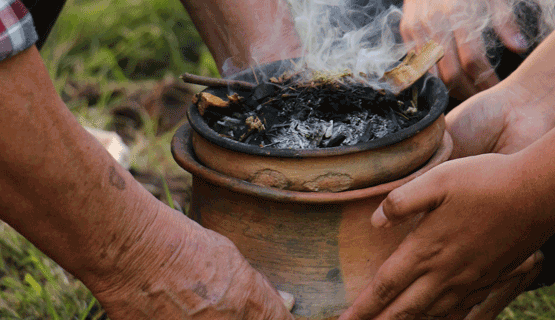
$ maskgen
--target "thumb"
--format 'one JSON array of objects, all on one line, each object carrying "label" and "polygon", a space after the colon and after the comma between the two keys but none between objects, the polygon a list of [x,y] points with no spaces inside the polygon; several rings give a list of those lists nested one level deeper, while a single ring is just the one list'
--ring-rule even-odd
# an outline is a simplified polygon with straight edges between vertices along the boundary
[{"label": "thumb", "polygon": [[526,52],[530,45],[525,35],[521,31],[512,8],[504,1],[496,1],[496,10],[497,14],[494,19],[494,29],[503,44],[510,50],[516,53],[522,53]]},{"label": "thumb", "polygon": [[442,203],[446,193],[445,189],[440,187],[441,185],[439,177],[441,174],[440,165],[427,173],[404,185],[390,192],[384,201],[380,205],[373,214],[371,220],[372,225],[377,228],[384,227],[391,227],[400,223],[423,212],[429,212],[436,208]]},{"label": "thumb", "polygon": [[283,300],[285,307],[290,311],[293,309],[295,302],[294,296],[292,294],[282,291],[278,291],[278,292]]}]

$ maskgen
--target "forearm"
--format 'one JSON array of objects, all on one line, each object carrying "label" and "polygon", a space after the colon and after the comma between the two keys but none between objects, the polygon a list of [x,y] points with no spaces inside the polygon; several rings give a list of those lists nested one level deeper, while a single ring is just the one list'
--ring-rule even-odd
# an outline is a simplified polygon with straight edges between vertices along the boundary
[{"label": "forearm", "polygon": [[549,237],[555,233],[555,213],[552,208],[555,208],[555,129],[552,130],[523,150],[511,156],[516,158],[514,163],[515,178],[520,182],[520,190],[528,200],[529,213],[537,218],[537,222],[543,225],[537,230],[547,228],[550,232]]},{"label": "forearm", "polygon": [[253,65],[284,59],[298,57],[301,51],[301,45],[291,17],[288,6],[285,0],[234,0],[230,1],[208,0],[181,0],[187,10],[205,42],[208,46],[223,76],[234,71],[241,70]]},{"label": "forearm", "polygon": [[540,99],[552,93],[555,88],[553,80],[555,77],[555,31],[545,39],[507,79],[503,81],[508,86],[524,88],[528,94],[536,99]]},{"label": "forearm", "polygon": [[119,166],[94,138],[83,129],[65,106],[55,91],[36,48],[32,47],[10,59],[0,62],[0,150],[0,163],[3,173],[0,177],[0,218],[12,226],[70,272],[83,279],[124,267],[125,261],[118,261],[126,249],[133,251],[132,244],[140,242],[141,231],[155,224],[157,217],[157,201],[137,183],[128,172]]}]

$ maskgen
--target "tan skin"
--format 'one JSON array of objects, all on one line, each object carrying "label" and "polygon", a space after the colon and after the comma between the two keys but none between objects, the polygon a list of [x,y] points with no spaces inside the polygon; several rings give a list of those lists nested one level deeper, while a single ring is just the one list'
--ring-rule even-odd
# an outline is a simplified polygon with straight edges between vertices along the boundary
[{"label": "tan skin", "polygon": [[[63,267],[81,280],[92,292],[113,320],[132,319],[292,319],[277,291],[256,271],[246,261],[228,239],[204,228],[158,201],[150,194],[104,150],[102,146],[80,126],[56,92],[35,46],[0,62],[0,167],[4,173],[0,175],[0,218],[12,226]],[[253,26],[248,14],[244,14],[243,26]],[[239,62],[247,63],[248,55],[237,58]],[[247,41],[264,41],[256,36]],[[257,1],[262,9],[267,1]],[[220,53],[219,60],[225,58],[228,53]],[[224,20],[218,22],[224,26],[231,22]]]},{"label": "tan skin", "polygon": [[[514,268],[524,261],[531,265],[542,257],[536,254],[527,259],[547,238],[555,233],[555,220],[552,209],[555,205],[555,162],[555,113],[553,109],[554,88],[551,79],[555,79],[555,34],[551,34],[513,74],[499,85],[470,99],[447,116],[448,129],[454,137],[456,159],[445,163],[390,193],[373,215],[372,222],[375,227],[389,227],[422,212],[426,212],[418,226],[384,264],[366,289],[341,319],[414,319],[421,315],[454,315],[452,319],[462,319],[471,311],[471,307],[492,295],[492,285],[515,274]],[[479,319],[493,319],[504,305],[499,305]]]},{"label": "tan skin", "polygon": [[433,70],[446,84],[451,91],[451,95],[462,101],[497,84],[499,80],[486,56],[486,52],[480,37],[470,35],[467,29],[477,19],[469,19],[470,22],[459,25],[460,21],[469,17],[464,14],[470,5],[491,7],[490,12],[498,13],[492,21],[494,30],[504,45],[513,52],[522,53],[526,51],[528,46],[525,37],[521,34],[513,13],[508,7],[506,0],[483,0],[479,1],[471,0],[404,0],[403,15],[400,27],[402,36],[406,43],[413,44],[418,48],[422,47],[429,39],[433,39],[444,46],[445,56]]},{"label": "tan skin", "polygon": [[[138,184],[129,173],[118,165],[110,156],[75,120],[56,93],[35,47],[21,53],[0,63],[0,107],[2,114],[0,118],[0,165],[4,173],[0,178],[0,218],[10,224],[66,269],[84,282],[101,303],[112,319],[292,319],[278,294],[259,273],[252,269],[229,240],[202,227],[159,202]],[[284,21],[282,29],[260,28],[258,18],[248,14],[233,16],[233,21],[227,20],[232,1],[212,2],[198,1],[189,6],[198,25],[212,13],[224,30],[241,27],[249,37],[223,37],[209,45],[221,70],[225,61],[232,57],[232,65],[241,68],[255,61],[264,62],[296,56],[300,47],[285,18],[280,14],[277,20]],[[293,45],[275,51],[276,34]],[[251,1],[249,9],[271,7],[275,2]],[[212,7],[207,11],[199,10],[205,3]],[[234,51],[241,46],[258,49]],[[210,28],[206,28],[204,36],[211,37]],[[226,42],[242,41],[240,45]]]},{"label": "tan skin", "polygon": [[[294,27],[287,4],[283,1],[260,1],[254,0],[232,1],[209,0],[201,1],[189,1],[181,0],[189,13],[199,32],[210,49],[211,53],[220,69],[222,76],[227,76],[235,72],[260,64],[300,56],[302,47]],[[203,27],[208,22],[212,23],[210,28]]]}]

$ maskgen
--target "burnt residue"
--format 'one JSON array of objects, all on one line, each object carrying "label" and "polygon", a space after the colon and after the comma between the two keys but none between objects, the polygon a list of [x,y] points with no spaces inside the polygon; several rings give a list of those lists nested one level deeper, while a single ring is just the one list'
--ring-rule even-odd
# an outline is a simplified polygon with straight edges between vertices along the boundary
[{"label": "burnt residue", "polygon": [[[208,108],[202,116],[207,124],[220,135],[239,142],[262,147],[302,149],[310,149],[353,145],[374,140],[399,131],[416,123],[428,114],[430,106],[410,88],[397,96],[385,90],[377,90],[351,77],[344,76],[333,79],[318,79],[314,81],[306,81],[294,75],[270,79],[257,85],[251,90],[244,90],[237,94],[238,98],[230,99],[229,108]],[[254,128],[248,124],[254,120],[262,125]],[[230,98],[236,91],[230,91],[226,93]]]}]

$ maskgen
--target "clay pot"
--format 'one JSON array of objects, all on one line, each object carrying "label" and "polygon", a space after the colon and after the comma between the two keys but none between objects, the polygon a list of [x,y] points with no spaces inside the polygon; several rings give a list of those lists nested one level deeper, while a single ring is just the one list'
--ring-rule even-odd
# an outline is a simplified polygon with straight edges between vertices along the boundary
[{"label": "clay pot", "polygon": [[177,131],[172,142],[172,152],[178,164],[193,175],[193,192],[190,210],[192,217],[205,227],[213,230],[231,239],[250,263],[267,277],[277,289],[294,294],[296,304],[292,312],[299,319],[334,319],[345,310],[368,283],[381,265],[392,253],[415,225],[416,219],[390,229],[376,229],[371,226],[370,219],[372,213],[390,191],[413,179],[448,159],[452,150],[452,140],[446,132],[436,152],[421,168],[402,179],[372,187],[335,193],[303,192],[284,190],[256,185],[215,171],[200,163],[193,150],[190,127],[186,124]]},{"label": "clay pot", "polygon": [[[221,173],[260,185],[289,190],[327,192],[337,192],[362,188],[387,182],[406,176],[427,162],[441,144],[445,125],[443,113],[448,102],[448,92],[441,80],[435,77],[425,77],[414,84],[430,108],[429,113],[415,125],[378,139],[356,145],[310,150],[302,150],[263,148],[238,142],[221,136],[208,126],[194,104],[189,108],[187,114],[190,124],[193,129],[192,142],[196,156],[204,165]],[[280,75],[287,67],[287,61],[268,64],[261,67],[256,78],[260,79],[268,75]],[[255,78],[251,69],[233,76],[236,79],[255,82]],[[207,88],[207,92],[225,98],[230,92],[225,88]],[[238,92],[244,96],[249,92]]]}]

